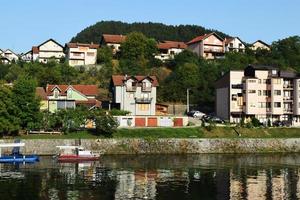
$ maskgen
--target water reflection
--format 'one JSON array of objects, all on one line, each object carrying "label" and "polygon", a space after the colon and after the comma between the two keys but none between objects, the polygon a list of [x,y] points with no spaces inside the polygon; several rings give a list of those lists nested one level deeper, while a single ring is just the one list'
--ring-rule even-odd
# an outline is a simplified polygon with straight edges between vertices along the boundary
[{"label": "water reflection", "polygon": [[300,154],[268,155],[191,155],[185,156],[181,155],[163,156],[103,156],[99,162],[85,163],[66,163],[58,164],[49,157],[43,157],[40,162],[34,165],[0,165],[0,199],[18,199],[73,200],[114,199],[120,200],[127,199],[172,199],[176,200],[195,199],[300,199]]}]

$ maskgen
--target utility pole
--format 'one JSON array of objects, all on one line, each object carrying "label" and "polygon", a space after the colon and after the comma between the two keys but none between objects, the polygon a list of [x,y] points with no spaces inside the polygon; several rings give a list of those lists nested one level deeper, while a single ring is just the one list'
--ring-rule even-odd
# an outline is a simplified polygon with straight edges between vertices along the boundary
[{"label": "utility pole", "polygon": [[189,111],[189,90],[191,89],[187,88],[187,114]]}]

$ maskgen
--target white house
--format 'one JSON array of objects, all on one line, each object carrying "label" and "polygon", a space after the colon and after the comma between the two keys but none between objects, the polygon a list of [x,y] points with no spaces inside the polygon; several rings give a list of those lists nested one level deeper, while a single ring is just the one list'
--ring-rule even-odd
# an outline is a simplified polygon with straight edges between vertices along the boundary
[{"label": "white house", "polygon": [[8,50],[2,51],[2,57],[7,58],[9,61],[10,62],[19,60],[19,56],[11,50],[10,49],[6,49]]},{"label": "white house", "polygon": [[70,43],[66,44],[66,59],[67,59],[70,66],[80,66],[91,65],[95,65],[97,60],[97,49],[100,47],[98,46],[100,45],[91,43],[92,44],[74,43]]},{"label": "white house", "polygon": [[255,51],[258,49],[264,49],[269,51],[270,49],[270,45],[269,45],[261,40],[258,40],[252,44],[250,48]]},{"label": "white house", "polygon": [[25,53],[20,56],[21,60],[25,61],[26,62],[31,62],[32,60],[32,51],[32,50]]},{"label": "white house", "polygon": [[232,38],[225,38],[225,52],[245,52],[246,46],[243,42],[239,37],[234,37]]},{"label": "white house", "polygon": [[141,115],[145,116],[150,115],[155,115],[156,99],[158,83],[156,76],[138,76],[116,75],[112,76],[111,89],[113,96],[113,103],[118,105],[121,110],[125,110],[131,112],[131,115]]},{"label": "white house", "polygon": [[46,63],[50,60],[54,60],[58,62],[63,58],[65,57],[64,51],[64,47],[53,39],[50,39],[46,41],[38,46],[36,46],[32,47],[32,59],[33,61],[37,61],[42,63]]},{"label": "white house", "polygon": [[121,43],[125,41],[126,40],[126,36],[122,35],[115,35],[107,34],[103,34],[101,39],[100,44],[102,46],[107,46],[112,48],[114,54],[118,53],[120,50]]},{"label": "white house", "polygon": [[175,55],[180,53],[187,48],[187,46],[184,42],[172,41],[165,41],[161,42],[157,45],[159,52],[155,57],[156,58],[163,61],[173,59]]}]

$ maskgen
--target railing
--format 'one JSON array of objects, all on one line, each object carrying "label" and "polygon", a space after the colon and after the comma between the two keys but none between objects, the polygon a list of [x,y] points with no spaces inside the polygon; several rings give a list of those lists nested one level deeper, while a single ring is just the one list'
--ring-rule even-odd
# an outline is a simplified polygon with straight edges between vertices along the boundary
[{"label": "railing", "polygon": [[142,91],[149,92],[151,92],[152,88],[151,87],[147,87],[143,86],[142,89]]},{"label": "railing", "polygon": [[293,85],[289,85],[291,84],[287,85],[283,85],[283,88],[288,89],[293,89]]},{"label": "railing", "polygon": [[282,100],[293,100],[293,96],[286,96],[282,98],[284,99]]},{"label": "railing", "polygon": [[126,91],[129,92],[135,92],[136,90],[136,86],[131,86],[133,87],[126,87]]},{"label": "railing", "polygon": [[219,48],[221,49],[208,48],[204,48],[204,52],[216,52],[223,53],[223,49]]},{"label": "railing", "polygon": [[151,103],[151,102],[153,98],[135,98],[136,103]]},{"label": "railing", "polygon": [[284,111],[286,113],[292,113],[293,111],[293,109],[289,108],[284,108],[283,112]]}]

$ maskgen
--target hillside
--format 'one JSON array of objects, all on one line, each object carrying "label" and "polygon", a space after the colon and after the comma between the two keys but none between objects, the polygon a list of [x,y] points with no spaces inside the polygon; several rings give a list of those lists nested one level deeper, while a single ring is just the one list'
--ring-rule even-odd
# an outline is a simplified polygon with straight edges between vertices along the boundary
[{"label": "hillside", "polygon": [[186,42],[197,36],[212,32],[213,31],[224,37],[229,35],[216,30],[207,29],[201,26],[191,25],[178,25],[180,26],[167,25],[160,23],[151,23],[153,22],[145,23],[126,23],[118,21],[101,21],[91,26],[86,28],[71,39],[71,42],[90,42],[99,43],[102,33],[113,34],[127,34],[134,31],[141,32],[148,37],[154,38],[157,40],[173,40],[182,41]]}]

